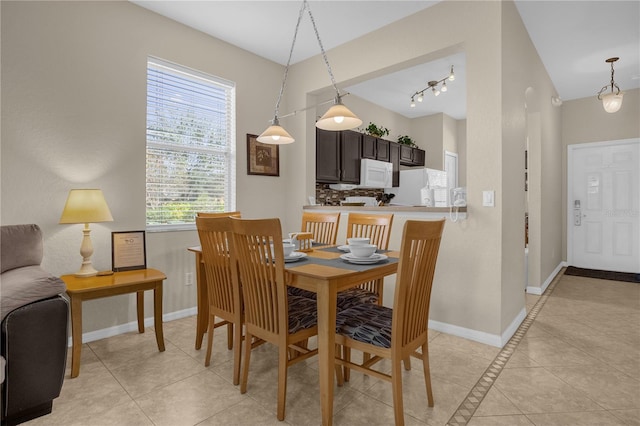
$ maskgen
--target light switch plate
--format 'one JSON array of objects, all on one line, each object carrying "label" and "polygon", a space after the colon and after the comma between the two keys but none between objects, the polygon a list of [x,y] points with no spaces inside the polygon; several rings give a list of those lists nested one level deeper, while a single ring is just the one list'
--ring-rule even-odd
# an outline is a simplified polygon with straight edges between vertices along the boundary
[{"label": "light switch plate", "polygon": [[495,205],[495,200],[494,202],[495,195],[495,191],[491,190],[486,190],[488,191],[483,191],[483,206],[490,207],[494,207]]}]

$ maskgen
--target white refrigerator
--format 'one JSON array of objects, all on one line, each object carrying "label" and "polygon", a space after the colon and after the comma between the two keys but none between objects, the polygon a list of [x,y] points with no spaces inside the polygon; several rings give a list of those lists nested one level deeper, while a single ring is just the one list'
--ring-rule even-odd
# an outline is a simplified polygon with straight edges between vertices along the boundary
[{"label": "white refrigerator", "polygon": [[448,201],[447,174],[445,171],[426,168],[400,170],[400,186],[398,187],[385,189],[385,193],[396,195],[390,201],[390,205],[418,206],[430,204],[425,200],[423,188],[431,190],[429,196],[434,207],[446,207],[449,205]]}]

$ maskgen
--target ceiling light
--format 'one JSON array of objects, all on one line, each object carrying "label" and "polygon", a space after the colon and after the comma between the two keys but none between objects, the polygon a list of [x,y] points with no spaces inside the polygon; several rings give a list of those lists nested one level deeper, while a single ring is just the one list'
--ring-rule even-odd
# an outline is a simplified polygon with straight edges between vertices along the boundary
[{"label": "ceiling light", "polygon": [[285,88],[291,59],[297,36],[300,23],[305,10],[308,12],[323,58],[334,89],[336,93],[334,104],[316,123],[316,127],[322,129],[335,131],[352,129],[361,125],[362,121],[343,104],[341,100],[342,96],[338,89],[329,63],[316,26],[315,21],[308,4],[307,0],[303,0],[296,25],[288,60],[285,69],[283,80],[276,104],[274,116],[271,126],[266,129],[257,139],[259,142],[273,144],[285,144],[294,142],[294,138],[280,126],[278,118],[280,102]]},{"label": "ceiling light", "polygon": [[[614,113],[618,111],[621,107],[624,93],[620,91],[620,89],[614,81],[614,63],[620,59],[618,57],[614,57],[604,61],[611,64],[611,78],[610,85],[605,85],[598,93],[597,98],[603,102],[603,106],[606,112],[610,113]],[[604,93],[608,87],[612,88],[610,93]],[[614,93],[614,86],[616,90]]]},{"label": "ceiling light", "polygon": [[[451,66],[451,70],[449,75],[442,79],[437,81],[433,80],[428,82],[425,88],[415,92],[411,97],[411,108],[415,107],[414,98],[415,100],[417,96],[417,102],[422,102],[424,95],[424,91],[430,89],[435,96],[439,96],[441,92],[447,92],[448,88],[446,84],[446,79],[451,81],[455,79],[453,72],[453,66]],[[439,84],[442,84],[439,90],[438,86]]]}]

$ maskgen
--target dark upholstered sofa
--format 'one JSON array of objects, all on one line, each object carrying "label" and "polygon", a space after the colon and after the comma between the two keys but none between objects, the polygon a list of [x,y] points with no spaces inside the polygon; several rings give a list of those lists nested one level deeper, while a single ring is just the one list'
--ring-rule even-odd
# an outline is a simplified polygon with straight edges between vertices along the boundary
[{"label": "dark upholstered sofa", "polygon": [[0,299],[1,333],[0,363],[1,397],[0,409],[2,425],[12,425],[24,422],[51,412],[53,399],[59,396],[64,378],[68,338],[68,302],[61,295],[65,290],[64,282],[40,268],[43,255],[43,239],[41,230],[36,224],[0,226]]}]

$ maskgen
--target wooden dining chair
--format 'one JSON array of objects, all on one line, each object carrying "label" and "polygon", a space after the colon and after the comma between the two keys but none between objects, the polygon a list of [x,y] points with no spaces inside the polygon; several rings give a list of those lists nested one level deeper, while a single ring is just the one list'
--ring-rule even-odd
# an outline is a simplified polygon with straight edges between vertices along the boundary
[{"label": "wooden dining chair", "polygon": [[[239,286],[233,286],[231,261],[229,251],[229,241],[232,233],[230,216],[206,217],[199,216],[195,219],[201,245],[206,279],[209,313],[207,348],[205,366],[209,366],[211,358],[214,330],[220,326],[227,325],[228,349],[234,349],[234,359],[233,382],[236,386],[239,382],[240,372],[242,325],[242,300]],[[223,320],[216,323],[216,317]]]},{"label": "wooden dining chair", "polygon": [[234,211],[230,212],[198,212],[196,213],[196,217],[204,217],[208,218],[217,217],[241,217],[241,212],[239,211]]},{"label": "wooden dining chair", "polygon": [[[347,227],[347,239],[354,237],[365,237],[370,238],[370,244],[375,244],[380,250],[388,250],[389,239],[393,221],[393,214],[378,214],[356,213],[349,213]],[[376,303],[382,306],[383,296],[383,279],[379,279],[364,283],[359,286],[343,291],[338,294],[338,309],[345,309],[359,303]]]},{"label": "wooden dining chair", "polygon": [[[336,326],[336,343],[343,346],[343,355],[335,361],[345,367],[345,371],[352,369],[392,383],[395,424],[399,426],[404,424],[402,389],[402,361],[412,356],[422,359],[428,404],[431,408],[434,404],[430,375],[428,344],[428,325],[430,298],[438,253],[445,220],[434,221],[406,221],[403,231],[393,307],[392,309],[374,304],[359,304],[337,313]],[[350,356],[351,348],[374,355],[371,359],[360,364],[351,363]],[[392,366],[390,375],[370,367],[381,359],[390,359]],[[416,352],[417,348],[421,348],[421,353]]]},{"label": "wooden dining chair", "polygon": [[334,245],[336,242],[340,218],[340,212],[335,213],[323,212],[317,212],[303,211],[301,231],[304,232],[312,232],[314,241],[318,243]]},{"label": "wooden dining chair", "polygon": [[232,276],[234,287],[242,286],[245,316],[244,321],[246,331],[243,358],[241,385],[241,393],[246,393],[253,337],[278,346],[278,375],[277,418],[284,421],[285,413],[287,374],[288,367],[306,359],[317,353],[317,349],[311,350],[297,343],[302,342],[317,334],[317,309],[315,301],[304,297],[288,295],[285,282],[284,259],[281,225],[279,219],[265,219],[247,220],[231,218],[233,233],[231,251],[231,261],[237,263],[238,268],[233,270]]}]

